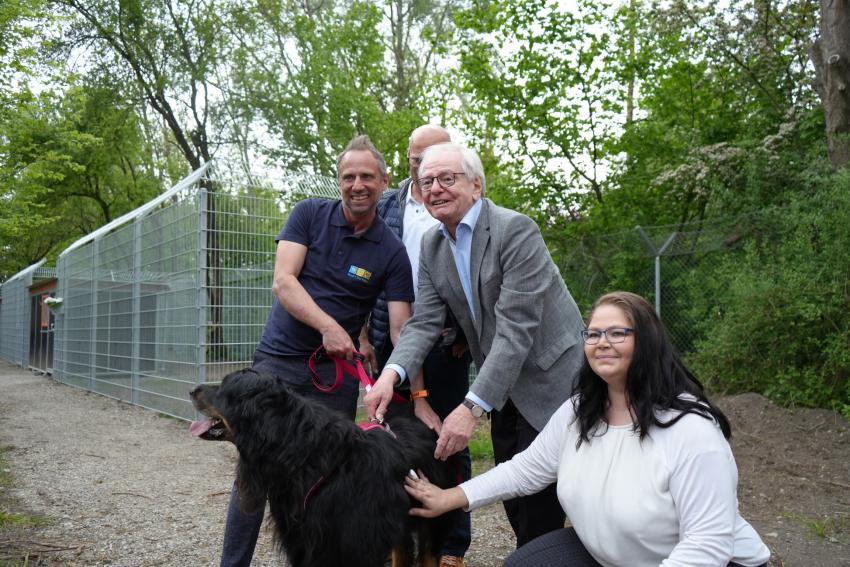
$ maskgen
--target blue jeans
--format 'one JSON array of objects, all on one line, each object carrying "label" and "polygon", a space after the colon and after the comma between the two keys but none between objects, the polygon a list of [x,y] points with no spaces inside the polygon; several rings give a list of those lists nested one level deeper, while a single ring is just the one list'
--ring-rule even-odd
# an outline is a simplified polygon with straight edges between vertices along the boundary
[{"label": "blue jeans", "polygon": [[254,513],[246,513],[241,510],[239,497],[236,485],[234,482],[227,512],[220,567],[249,567],[252,559],[264,515],[264,508]]},{"label": "blue jeans", "polygon": [[[312,383],[307,365],[308,357],[278,357],[257,351],[254,357],[253,368],[257,371],[278,377],[288,384],[293,391],[319,402],[331,409],[338,411],[353,421],[355,416],[359,384],[350,377],[343,381],[342,387],[334,393],[320,392]],[[264,509],[248,514],[242,511],[236,485],[234,483],[227,513],[220,567],[249,567],[253,556],[264,514]],[[317,372],[322,378],[324,384],[331,384],[335,377],[335,366],[332,360],[325,358],[317,364]]]},{"label": "blue jeans", "polygon": [[[445,419],[464,399],[468,390],[469,378],[470,357],[468,353],[461,358],[454,357],[451,352],[451,348],[437,346],[428,354],[423,364],[425,387],[429,391],[428,402],[441,419]],[[469,512],[462,512],[458,517],[458,521],[449,534],[439,555],[463,557],[471,544],[471,517]],[[467,447],[460,454],[461,469],[458,473],[458,483],[470,479],[472,475],[470,454]],[[387,340],[383,349],[377,353],[379,366],[383,368],[392,351],[392,344]]]}]

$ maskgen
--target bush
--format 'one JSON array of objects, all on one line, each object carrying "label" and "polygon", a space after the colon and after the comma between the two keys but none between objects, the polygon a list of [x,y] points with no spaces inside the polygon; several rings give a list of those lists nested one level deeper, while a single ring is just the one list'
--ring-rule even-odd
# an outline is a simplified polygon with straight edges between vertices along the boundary
[{"label": "bush", "polygon": [[701,324],[696,352],[689,358],[693,368],[712,390],[723,392],[757,391],[784,405],[831,407],[850,415],[850,295],[850,276],[848,214],[850,210],[850,174],[846,171],[823,175],[811,185],[819,187],[813,192],[801,192],[791,197],[788,204],[768,209],[761,215],[741,254],[728,254],[711,280],[725,283],[712,289],[714,296],[704,298],[706,304],[694,306],[708,314]]}]

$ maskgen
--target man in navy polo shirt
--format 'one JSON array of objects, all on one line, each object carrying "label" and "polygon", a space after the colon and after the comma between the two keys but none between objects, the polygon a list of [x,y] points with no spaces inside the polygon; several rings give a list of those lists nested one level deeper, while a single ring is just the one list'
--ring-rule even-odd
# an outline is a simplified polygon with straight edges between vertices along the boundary
[{"label": "man in navy polo shirt", "polygon": [[[330,357],[352,359],[358,335],[379,294],[384,291],[389,310],[391,340],[395,342],[411,312],[410,305],[414,298],[409,260],[403,243],[376,213],[377,204],[389,181],[385,161],[366,135],[352,140],[336,161],[341,200],[308,199],[297,204],[277,238],[277,250],[272,291],[276,298],[254,357],[254,369],[277,376],[294,390],[354,419],[358,394],[358,382],[347,378],[338,390],[328,393],[317,390],[313,384],[308,367],[309,356],[322,345],[329,356],[319,360],[315,369],[325,384],[333,384],[336,366]],[[263,509],[251,515],[240,511],[238,494],[234,485],[229,505],[221,563],[222,567],[249,567],[263,517]]]}]

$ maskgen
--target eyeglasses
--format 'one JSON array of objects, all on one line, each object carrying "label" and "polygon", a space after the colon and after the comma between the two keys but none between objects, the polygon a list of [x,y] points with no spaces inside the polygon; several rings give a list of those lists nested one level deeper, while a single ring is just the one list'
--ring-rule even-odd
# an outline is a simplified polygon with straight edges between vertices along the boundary
[{"label": "eyeglasses", "polygon": [[416,167],[420,166],[422,162],[422,160],[421,156],[408,156],[407,158],[411,165],[415,166]]},{"label": "eyeglasses", "polygon": [[609,343],[621,343],[625,341],[628,335],[633,333],[635,329],[623,327],[612,327],[602,330],[585,330],[581,331],[581,336],[586,344],[594,345],[600,342],[603,336],[606,338]]},{"label": "eyeglasses", "polygon": [[456,176],[466,174],[462,172],[446,172],[434,177],[432,176],[419,178],[418,181],[419,187],[422,192],[429,192],[432,188],[435,181],[437,181],[444,189],[453,186],[456,181]]}]

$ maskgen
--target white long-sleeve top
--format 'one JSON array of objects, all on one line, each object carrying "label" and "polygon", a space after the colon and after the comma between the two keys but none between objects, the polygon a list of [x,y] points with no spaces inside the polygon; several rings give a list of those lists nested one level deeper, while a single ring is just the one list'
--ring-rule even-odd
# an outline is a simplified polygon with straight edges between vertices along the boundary
[{"label": "white long-sleeve top", "polygon": [[[460,485],[470,502],[470,509],[506,499],[536,493],[556,480],[559,500],[583,544],[598,562],[606,566],[661,566],[666,567],[725,566],[731,561],[750,567],[765,564],[771,554],[756,532],[739,514],[737,502],[737,468],[729,445],[714,421],[690,413],[669,428],[652,427],[642,443],[630,425],[599,428],[596,436],[576,449],[579,428],[574,418],[573,400],[568,400],[554,415],[530,447],[507,462]],[[675,412],[658,413],[660,421],[668,421]]]}]

